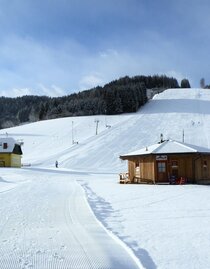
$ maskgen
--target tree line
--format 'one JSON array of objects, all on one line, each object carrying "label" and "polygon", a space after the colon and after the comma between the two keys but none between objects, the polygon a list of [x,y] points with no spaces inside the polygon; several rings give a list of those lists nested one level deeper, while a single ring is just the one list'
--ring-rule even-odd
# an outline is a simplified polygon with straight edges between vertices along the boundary
[{"label": "tree line", "polygon": [[135,112],[143,105],[147,102],[147,89],[151,89],[155,91],[161,91],[168,88],[178,88],[179,84],[175,78],[171,78],[164,75],[162,76],[155,75],[153,76],[136,76],[131,78],[127,76],[111,82],[101,87],[100,86],[84,91],[61,97],[33,96],[26,96],[14,98],[0,97],[0,129],[22,124],[23,123],[69,116],[80,116],[106,114],[111,115],[124,113]]}]

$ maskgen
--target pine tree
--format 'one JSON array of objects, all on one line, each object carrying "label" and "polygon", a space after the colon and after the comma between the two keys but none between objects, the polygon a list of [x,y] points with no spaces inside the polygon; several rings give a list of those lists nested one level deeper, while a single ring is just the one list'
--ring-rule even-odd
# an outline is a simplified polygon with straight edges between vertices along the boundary
[{"label": "pine tree", "polygon": [[181,88],[191,88],[190,84],[188,80],[189,79],[184,78],[183,80],[182,78],[181,84]]},{"label": "pine tree", "polygon": [[203,78],[201,78],[200,82],[200,86],[201,88],[205,88],[205,79]]}]

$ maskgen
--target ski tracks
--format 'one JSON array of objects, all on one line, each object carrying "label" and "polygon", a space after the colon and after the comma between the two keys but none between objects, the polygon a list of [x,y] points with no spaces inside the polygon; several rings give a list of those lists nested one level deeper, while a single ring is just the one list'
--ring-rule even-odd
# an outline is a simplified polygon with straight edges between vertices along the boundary
[{"label": "ski tracks", "polygon": [[27,175],[32,179],[25,184],[9,192],[0,194],[1,205],[0,210],[1,215],[0,224],[0,268],[3,269],[61,269],[104,269],[129,268],[133,269],[140,268],[127,252],[108,235],[95,219],[87,204],[82,188],[68,175],[62,175],[38,172],[28,171]]}]

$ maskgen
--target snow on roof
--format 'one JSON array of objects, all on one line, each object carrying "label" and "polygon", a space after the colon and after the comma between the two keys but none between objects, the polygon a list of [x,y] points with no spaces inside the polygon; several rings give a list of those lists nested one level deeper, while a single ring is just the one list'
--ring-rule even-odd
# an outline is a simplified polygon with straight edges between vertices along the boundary
[{"label": "snow on roof", "polygon": [[[0,138],[0,152],[5,153],[12,153],[14,149],[15,145],[15,144],[19,144],[14,138],[10,137],[2,137],[4,138]],[[5,148],[4,144],[7,143],[7,145]]]},{"label": "snow on roof", "polygon": [[166,140],[166,141],[152,145],[148,147],[145,147],[139,150],[122,155],[120,157],[124,157],[135,156],[144,155],[155,154],[153,155],[159,154],[163,154],[182,153],[209,153],[210,155],[210,149],[193,145],[188,144],[181,142],[180,142],[173,140]]}]

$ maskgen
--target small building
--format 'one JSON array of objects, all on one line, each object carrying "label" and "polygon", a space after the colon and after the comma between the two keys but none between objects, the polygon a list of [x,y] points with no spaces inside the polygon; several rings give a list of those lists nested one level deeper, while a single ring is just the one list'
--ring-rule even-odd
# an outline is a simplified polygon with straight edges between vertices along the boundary
[{"label": "small building", "polygon": [[171,179],[185,179],[188,183],[206,184],[210,184],[210,149],[171,140],[167,140],[141,149],[121,156],[119,157],[123,160],[128,160],[128,171],[129,179],[131,183],[150,183],[148,182],[157,183],[171,183]]},{"label": "small building", "polygon": [[22,154],[21,143],[18,143],[14,138],[10,137],[6,137],[4,138],[0,138],[0,167],[21,167],[21,160]]}]

